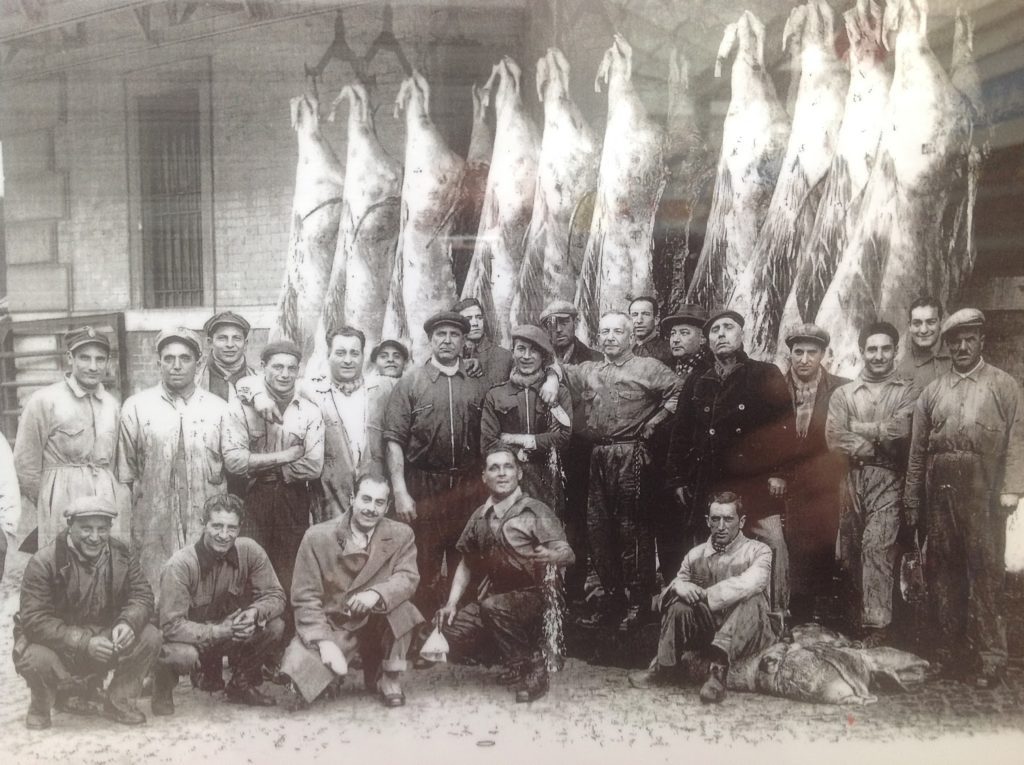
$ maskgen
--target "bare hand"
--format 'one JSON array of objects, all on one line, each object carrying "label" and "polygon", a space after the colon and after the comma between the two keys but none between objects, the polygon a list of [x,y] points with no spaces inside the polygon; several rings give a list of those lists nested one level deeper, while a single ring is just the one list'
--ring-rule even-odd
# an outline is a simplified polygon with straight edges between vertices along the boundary
[{"label": "bare hand", "polygon": [[540,396],[542,400],[547,406],[552,407],[556,406],[558,402],[559,381],[557,377],[553,372],[549,371],[545,381],[541,387],[540,392]]},{"label": "bare hand", "polygon": [[417,518],[416,503],[408,492],[395,492],[395,509],[398,519],[406,523],[410,523]]},{"label": "bare hand", "polygon": [[112,643],[116,652],[120,652],[129,648],[135,642],[135,634],[133,628],[125,622],[118,622],[112,629]]},{"label": "bare hand", "polygon": [[294,462],[302,458],[305,453],[305,446],[300,442],[283,450],[284,459],[289,463]]},{"label": "bare hand", "polygon": [[1000,506],[1005,509],[1015,509],[1019,503],[1020,495],[1011,493],[1000,494]]},{"label": "bare hand", "polygon": [[274,401],[265,392],[256,392],[253,396],[252,405],[255,410],[265,421],[273,423],[281,424],[283,420]]},{"label": "bare hand", "polygon": [[381,596],[376,591],[370,590],[366,590],[353,595],[347,602],[348,609],[351,614],[356,616],[371,612],[381,601]]},{"label": "bare hand", "polygon": [[521,438],[518,434],[506,433],[500,433],[500,439],[503,443],[511,445],[521,445]]},{"label": "bare hand", "polygon": [[769,482],[770,495],[774,497],[781,497],[785,495],[786,491],[786,480],[779,478],[769,478],[768,484]]},{"label": "bare hand", "polygon": [[474,358],[470,359],[464,359],[463,362],[464,370],[469,377],[476,378],[483,376],[484,371],[480,362],[479,359]]},{"label": "bare hand", "polygon": [[453,623],[457,610],[456,606],[447,604],[436,612],[434,619],[435,628],[436,627],[440,629],[445,625],[450,625]]},{"label": "bare hand", "polygon": [[533,561],[539,563],[560,563],[563,553],[558,550],[538,545],[530,552],[525,554]]},{"label": "bare hand", "polygon": [[318,645],[321,661],[337,675],[342,676],[346,675],[348,670],[348,666],[346,658],[340,648],[333,642],[329,640],[322,640]]},{"label": "bare hand", "polygon": [[693,605],[701,601],[706,601],[707,597],[706,590],[691,582],[687,582],[679,580],[675,580],[672,584],[673,590],[680,599],[686,604]]},{"label": "bare hand", "polygon": [[649,422],[643,425],[641,433],[642,438],[646,440],[650,439],[653,435],[657,425]]},{"label": "bare hand", "polygon": [[88,643],[87,650],[88,655],[95,660],[100,663],[106,664],[111,660],[115,652],[115,648],[113,642],[104,636],[100,635],[91,638]]},{"label": "bare hand", "polygon": [[684,487],[678,487],[674,489],[674,495],[678,503],[684,508],[688,508],[690,503],[687,489]]},{"label": "bare hand", "polygon": [[249,608],[239,613],[232,621],[232,639],[238,641],[243,641],[252,637],[255,633],[257,612],[255,608]]}]

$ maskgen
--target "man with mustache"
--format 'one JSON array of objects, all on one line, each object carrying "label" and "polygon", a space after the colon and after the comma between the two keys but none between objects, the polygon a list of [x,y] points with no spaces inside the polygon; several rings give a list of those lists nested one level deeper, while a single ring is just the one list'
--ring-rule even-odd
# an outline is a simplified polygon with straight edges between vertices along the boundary
[{"label": "man with mustache", "polygon": [[842,485],[839,542],[840,561],[852,592],[851,605],[860,612],[850,616],[851,623],[860,628],[865,644],[871,648],[889,641],[889,626],[892,620],[892,601],[900,515],[901,493],[914,404],[919,392],[912,383],[899,377],[894,368],[899,336],[896,328],[886,322],[875,322],[863,328],[858,339],[864,366],[857,378],[837,389],[831,398],[826,425],[826,439],[829,447],[847,456],[848,469]]},{"label": "man with mustache", "polygon": [[710,664],[707,678],[699,694],[703,703],[719,703],[725,698],[728,666],[740,659],[755,655],[776,641],[768,615],[768,606],[772,553],[767,545],[747,537],[742,532],[745,519],[743,500],[733,492],[722,492],[713,496],[706,517],[711,537],[687,553],[674,580],[666,587],[661,597],[661,632],[657,655],[647,671],[630,675],[629,682],[633,687],[646,688],[677,683],[684,679],[684,652],[693,652]]},{"label": "man with mustache", "polygon": [[898,374],[905,379],[911,380],[919,391],[923,390],[931,381],[949,371],[952,362],[948,353],[944,348],[940,332],[944,309],[938,299],[930,296],[924,296],[915,300],[909,308],[907,333],[910,343],[897,367]]},{"label": "man with mustache", "polygon": [[722,309],[713,312],[703,327],[714,359],[710,366],[692,373],[683,387],[673,426],[666,464],[667,483],[675,492],[684,524],[690,534],[697,535],[702,511],[717,492],[731,490],[743,497],[747,528],[752,537],[770,546],[773,555],[770,603],[780,631],[783,627],[789,603],[788,552],[782,528],[792,436],[792,405],[784,378],[775,365],[750,359],[744,351],[744,317],[732,310]]},{"label": "man with mustache", "polygon": [[163,331],[155,338],[161,383],[126,399],[122,410],[118,447],[118,479],[130,488],[133,498],[131,532],[133,549],[138,553],[146,576],[152,585],[158,585],[163,564],[178,550],[196,541],[202,532],[202,509],[209,498],[227,493],[221,450],[221,429],[227,406],[221,398],[195,385],[196,367],[202,356],[200,340],[190,329],[178,327]]},{"label": "man with mustache", "polygon": [[[274,706],[274,699],[260,692],[263,664],[278,648],[285,631],[285,595],[265,550],[253,540],[239,535],[245,512],[242,500],[233,494],[211,498],[204,508],[204,527],[200,540],[176,553],[166,564],[161,577],[159,621],[164,641],[156,671],[152,700],[153,715],[174,714],[173,690],[180,674],[196,673],[203,667],[201,690],[215,691],[224,689],[228,702],[252,706]],[[225,687],[222,675],[222,657],[227,656],[233,674]]]},{"label": "man with mustache", "polygon": [[74,497],[96,494],[107,498],[121,511],[120,523],[127,534],[129,509],[128,496],[113,474],[120,410],[118,400],[104,387],[103,381],[107,374],[111,345],[108,337],[89,326],[68,332],[65,336],[67,372],[62,380],[35,392],[30,396],[21,415],[14,450],[14,463],[21,492],[35,504],[38,550],[53,541],[67,527],[61,511]]},{"label": "man with mustache", "polygon": [[1020,384],[1008,374],[984,361],[985,315],[979,310],[965,307],[947,318],[941,333],[952,359],[952,369],[927,386],[916,404],[905,494],[906,525],[927,536],[926,576],[936,640],[936,658],[946,671],[958,672],[974,666],[978,671],[975,681],[979,688],[995,688],[1006,671],[1007,653],[1004,594],[1005,517],[1016,508],[1024,489],[1024,407]]},{"label": "man with mustache", "polygon": [[633,321],[622,311],[608,311],[600,318],[598,336],[604,360],[556,368],[545,384],[544,400],[553,404],[557,399],[553,394],[557,374],[563,374],[567,387],[580,390],[585,409],[579,425],[581,437],[592,445],[587,523],[590,554],[606,596],[595,613],[582,621],[588,625],[617,624],[624,632],[640,626],[650,615],[650,597],[655,591],[655,557],[651,506],[652,460],[647,444],[659,423],[667,419],[674,408],[680,385],[675,375],[659,360],[634,355]]},{"label": "man with mustache", "polygon": [[421,585],[413,601],[421,613],[433,613],[443,599],[448,584],[441,580],[442,563],[446,561],[450,577],[459,558],[456,544],[470,514],[479,502],[481,492],[477,474],[480,461],[480,425],[482,402],[488,387],[485,377],[469,377],[461,351],[471,324],[459,313],[445,311],[429,317],[422,327],[430,339],[431,357],[399,380],[387,402],[383,428],[387,467],[392,482],[396,515],[400,521],[411,524],[416,534]]},{"label": "man with mustache", "polygon": [[[84,495],[71,500],[65,508],[66,530],[35,554],[27,564],[22,582],[19,612],[15,617],[13,658],[17,672],[24,678],[32,694],[25,725],[34,731],[51,727],[51,708],[83,715],[100,714],[125,725],[145,724],[146,716],[136,707],[143,682],[161,646],[161,633],[150,622],[154,608],[153,592],[129,546],[111,535],[111,525],[118,511],[105,497]],[[108,673],[113,672],[102,709],[81,694],[102,687]]]},{"label": "man with mustache", "polygon": [[383,474],[370,472],[357,476],[345,515],[311,527],[305,534],[297,556],[292,593],[297,634],[286,649],[281,672],[291,678],[296,695],[288,702],[293,709],[307,706],[331,686],[337,687],[348,672],[348,658],[358,648],[362,661],[365,690],[378,693],[385,707],[399,707],[406,704],[400,678],[406,667],[406,656],[416,627],[424,620],[410,601],[419,581],[416,544],[410,526],[384,517],[389,507],[390,487]]}]

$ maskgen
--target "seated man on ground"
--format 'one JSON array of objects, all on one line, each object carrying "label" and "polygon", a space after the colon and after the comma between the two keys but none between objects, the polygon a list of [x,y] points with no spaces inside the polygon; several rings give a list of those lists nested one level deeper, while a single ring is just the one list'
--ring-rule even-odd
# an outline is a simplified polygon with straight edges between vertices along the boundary
[{"label": "seated man on ground", "polygon": [[147,722],[137,705],[143,682],[161,646],[160,632],[149,623],[154,609],[154,595],[137,559],[126,544],[110,536],[111,525],[118,512],[109,500],[94,495],[74,498],[63,512],[69,527],[33,556],[24,571],[19,612],[15,618],[13,658],[16,670],[26,681],[32,694],[25,725],[31,729],[45,729],[51,726],[51,709],[92,715],[101,711],[88,699],[78,698],[82,693],[96,695],[109,672],[113,672],[101,712],[110,719],[130,726]]},{"label": "seated man on ground", "polygon": [[[171,715],[174,711],[172,692],[180,674],[192,673],[197,688],[208,691],[225,690],[229,702],[254,706],[273,706],[275,700],[258,690],[263,680],[261,668],[282,642],[285,625],[283,615],[286,603],[283,589],[265,551],[253,539],[237,537],[244,517],[244,502],[232,494],[209,498],[204,507],[204,526],[200,540],[174,554],[165,565],[161,577],[159,620],[164,640],[155,677],[152,708],[155,715]],[[226,687],[222,677],[222,658],[226,655],[233,674]]]},{"label": "seated man on ground", "polygon": [[290,678],[299,697],[292,700],[293,709],[306,706],[348,673],[348,658],[358,647],[361,659],[366,689],[378,691],[386,707],[401,707],[406,701],[400,682],[414,630],[424,619],[410,601],[420,579],[416,564],[416,548],[412,529],[406,524],[385,518],[391,491],[386,478],[378,472],[366,472],[357,477],[349,511],[337,518],[312,526],[303,537],[295,564],[291,594],[297,634],[286,649],[281,672]]},{"label": "seated man on ground", "polygon": [[770,583],[772,554],[769,547],[742,534],[744,519],[741,497],[731,492],[723,492],[713,496],[706,519],[712,532],[708,541],[695,547],[685,557],[677,575],[661,596],[661,632],[657,655],[648,670],[629,676],[630,685],[641,688],[672,683],[682,679],[681,656],[684,651],[697,651],[710,661],[709,675],[699,694],[704,703],[718,703],[724,698],[729,664],[760,652],[776,640],[769,621],[768,588]]},{"label": "seated man on ground", "polygon": [[[489,494],[487,501],[473,512],[456,547],[462,556],[456,570],[446,605],[437,612],[435,620],[449,642],[449,657],[453,662],[472,660],[487,665],[503,662],[507,670],[497,678],[500,684],[516,685],[516,702],[530,702],[546,694],[549,685],[546,661],[543,649],[544,582],[547,565],[563,567],[573,564],[574,555],[566,540],[563,526],[548,506],[524,494],[518,486],[524,474],[512,450],[497,446],[486,455],[483,479]],[[459,609],[459,601],[474,581],[478,585],[472,602]]]}]

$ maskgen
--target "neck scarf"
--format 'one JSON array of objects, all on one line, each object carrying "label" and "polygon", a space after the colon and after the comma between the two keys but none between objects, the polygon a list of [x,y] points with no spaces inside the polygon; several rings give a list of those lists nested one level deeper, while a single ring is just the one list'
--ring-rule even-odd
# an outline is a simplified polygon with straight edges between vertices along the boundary
[{"label": "neck scarf", "polygon": [[229,380],[245,370],[246,359],[244,355],[240,357],[237,363],[230,367],[223,366],[211,353],[209,358],[209,362],[208,366],[225,380]]},{"label": "neck scarf", "polygon": [[361,388],[364,383],[364,379],[362,375],[350,381],[340,382],[332,380],[332,384],[334,388],[344,395],[349,396]]},{"label": "neck scarf", "polygon": [[276,403],[279,410],[283,412],[294,398],[295,392],[294,388],[290,393],[285,394],[276,392],[270,385],[266,385],[265,387],[268,394]]},{"label": "neck scarf", "polygon": [[522,388],[528,388],[542,381],[546,376],[546,370],[543,368],[531,375],[524,375],[513,369],[510,374],[510,380],[516,385]]}]

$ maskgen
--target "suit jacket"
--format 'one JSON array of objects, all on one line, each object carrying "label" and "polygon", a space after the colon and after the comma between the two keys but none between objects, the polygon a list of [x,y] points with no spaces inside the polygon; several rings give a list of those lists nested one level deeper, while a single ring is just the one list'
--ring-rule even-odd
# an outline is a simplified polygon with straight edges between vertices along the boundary
[{"label": "suit jacket", "polygon": [[395,636],[400,638],[425,620],[410,600],[419,583],[414,536],[410,526],[383,517],[375,530],[367,548],[368,557],[362,569],[352,578],[338,559],[349,538],[349,513],[338,518],[313,526],[305,533],[296,558],[291,590],[296,632],[307,646],[330,637],[332,630],[342,629],[354,631],[365,625],[367,617],[352,617],[346,613],[346,604],[351,595],[371,589],[381,596],[378,612],[385,614]]},{"label": "suit jacket", "polygon": [[112,568],[111,599],[116,615],[111,624],[101,625],[78,624],[74,616],[76,606],[81,600],[81,593],[71,592],[69,586],[70,552],[66,530],[31,558],[24,572],[19,612],[15,620],[15,644],[39,644],[47,647],[72,663],[85,658],[89,640],[97,633],[95,628],[108,628],[119,622],[126,622],[138,637],[152,617],[154,609],[154,595],[135,555],[131,554],[127,545],[113,537],[109,539],[110,560]]}]

